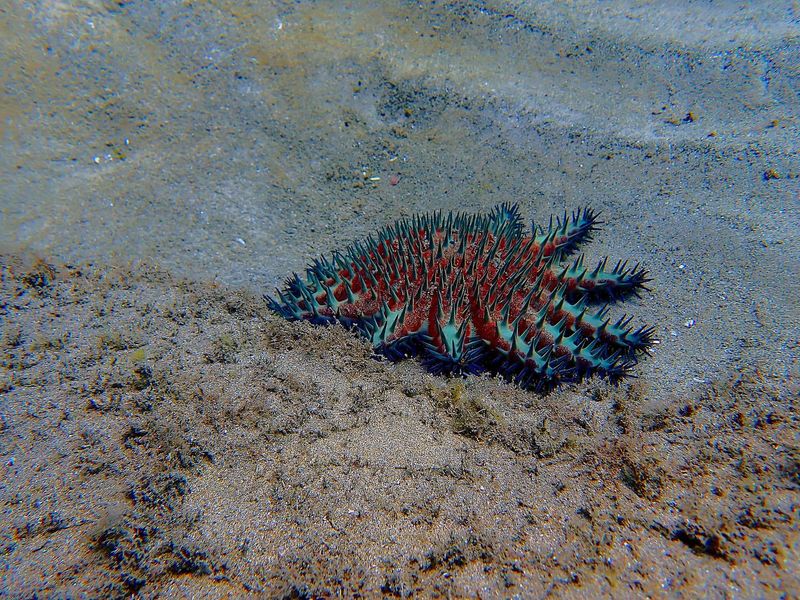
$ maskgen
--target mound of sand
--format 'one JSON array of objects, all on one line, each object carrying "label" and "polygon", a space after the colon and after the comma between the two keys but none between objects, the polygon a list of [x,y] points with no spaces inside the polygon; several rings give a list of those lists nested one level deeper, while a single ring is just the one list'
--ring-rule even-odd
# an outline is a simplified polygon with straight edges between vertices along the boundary
[{"label": "mound of sand", "polygon": [[211,284],[177,279],[145,263],[124,269],[93,265],[59,267],[25,257],[3,256],[1,265],[0,426],[0,566],[5,590],[20,598],[38,595],[247,597],[384,596],[559,596],[698,595],[776,596],[800,590],[796,519],[800,498],[800,456],[796,381],[779,380],[755,369],[707,386],[698,394],[653,403],[650,381],[630,381],[616,388],[597,380],[538,396],[491,378],[432,378],[412,361],[394,365],[373,359],[366,344],[342,329],[286,323],[270,315],[259,297]]}]

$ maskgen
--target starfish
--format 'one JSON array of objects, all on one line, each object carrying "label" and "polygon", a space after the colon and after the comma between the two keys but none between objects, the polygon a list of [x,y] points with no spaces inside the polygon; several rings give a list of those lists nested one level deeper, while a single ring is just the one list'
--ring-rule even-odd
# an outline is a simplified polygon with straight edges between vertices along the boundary
[{"label": "starfish", "polygon": [[614,323],[609,316],[613,302],[639,292],[649,280],[646,269],[619,261],[611,270],[605,257],[593,268],[585,267],[583,254],[562,266],[599,227],[598,213],[588,208],[551,220],[548,227],[524,226],[516,204],[502,204],[488,214],[432,213],[402,219],[326,258],[322,256],[307,267],[305,277],[294,274],[277,293],[278,299],[266,297],[271,309],[288,320],[306,319],[318,324],[340,323],[361,333],[377,352],[393,360],[419,355],[425,368],[436,374],[476,374],[493,371],[527,389],[547,390],[560,383],[598,374],[616,381],[630,373],[639,355],[653,344],[654,327],[629,327],[632,317],[620,316]]}]

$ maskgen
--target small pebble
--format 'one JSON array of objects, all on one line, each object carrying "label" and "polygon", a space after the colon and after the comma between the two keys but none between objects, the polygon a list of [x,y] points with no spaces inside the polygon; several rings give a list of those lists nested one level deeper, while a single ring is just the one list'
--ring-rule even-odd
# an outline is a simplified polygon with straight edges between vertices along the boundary
[{"label": "small pebble", "polygon": [[685,326],[686,328],[690,328],[694,326],[696,322],[694,319],[690,319],[685,322]]}]

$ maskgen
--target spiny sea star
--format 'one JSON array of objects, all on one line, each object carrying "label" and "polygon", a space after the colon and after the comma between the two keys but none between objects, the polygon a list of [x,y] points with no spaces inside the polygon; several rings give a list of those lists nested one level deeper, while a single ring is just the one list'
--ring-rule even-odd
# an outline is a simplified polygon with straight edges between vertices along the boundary
[{"label": "spiny sea star", "polygon": [[[646,269],[621,262],[608,271],[606,257],[592,269],[585,266],[583,255],[564,267],[558,264],[578,249],[599,226],[598,214],[588,208],[549,222],[549,227],[524,227],[517,205],[503,204],[487,215],[436,212],[401,220],[327,258],[323,256],[308,267],[304,280],[295,273],[278,292],[279,300],[267,297],[270,308],[289,320],[305,319],[322,324],[338,322],[357,330],[372,343],[375,350],[393,360],[420,354],[425,367],[433,373],[476,374],[489,370],[525,388],[547,389],[562,381],[574,381],[595,373],[616,380],[629,373],[639,354],[652,346],[654,329],[650,327],[629,328],[631,316],[611,323],[609,302],[638,292],[648,280]],[[589,306],[599,304],[599,308],[589,313]]]}]

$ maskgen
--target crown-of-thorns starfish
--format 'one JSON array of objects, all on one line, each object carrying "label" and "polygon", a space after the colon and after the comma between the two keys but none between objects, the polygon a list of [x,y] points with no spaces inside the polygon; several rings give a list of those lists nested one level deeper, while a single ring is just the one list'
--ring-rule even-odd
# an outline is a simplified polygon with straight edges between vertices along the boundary
[{"label": "crown-of-thorns starfish", "polygon": [[629,373],[638,356],[653,344],[653,327],[630,328],[631,318],[624,315],[612,323],[609,302],[637,293],[648,280],[647,271],[637,265],[629,269],[623,261],[609,271],[606,257],[593,268],[585,267],[583,255],[563,267],[560,263],[589,239],[600,224],[597,213],[588,208],[549,222],[548,228],[523,226],[517,205],[506,204],[495,207],[488,215],[435,212],[401,220],[327,258],[323,256],[307,268],[305,278],[293,274],[278,293],[279,300],[267,297],[270,308],[289,320],[305,319],[321,324],[338,322],[357,330],[371,342],[376,351],[393,360],[420,354],[425,368],[434,373],[475,374],[489,370],[525,388],[544,389],[595,374],[616,380]]}]

